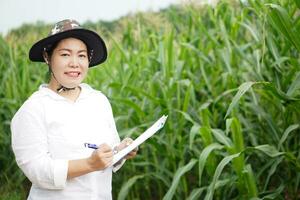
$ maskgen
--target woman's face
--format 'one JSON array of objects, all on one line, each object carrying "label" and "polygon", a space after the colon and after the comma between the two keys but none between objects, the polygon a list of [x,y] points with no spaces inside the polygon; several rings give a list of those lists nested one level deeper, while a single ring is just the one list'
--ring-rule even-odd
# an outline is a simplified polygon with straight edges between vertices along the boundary
[{"label": "woman's face", "polygon": [[50,83],[58,86],[59,87],[59,83],[61,84],[66,87],[71,88],[78,86],[82,82],[85,77],[87,73],[89,64],[87,48],[84,42],[78,39],[74,38],[68,38],[60,41],[54,50],[52,54],[50,59],[50,63],[51,69],[58,83],[54,79],[53,75],[51,76]]}]

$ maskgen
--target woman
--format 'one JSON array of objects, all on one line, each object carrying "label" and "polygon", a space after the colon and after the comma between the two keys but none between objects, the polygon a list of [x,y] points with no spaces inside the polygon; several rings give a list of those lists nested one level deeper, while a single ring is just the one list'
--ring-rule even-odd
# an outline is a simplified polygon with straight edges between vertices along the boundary
[{"label": "woman", "polygon": [[[34,44],[30,50],[29,55],[30,60],[40,62],[46,62],[51,73],[49,84],[42,84],[37,92],[31,95],[14,116],[11,123],[12,139],[12,146],[18,165],[32,183],[28,199],[32,200],[39,199],[55,199],[62,200],[66,199],[79,200],[111,199],[111,185],[112,171],[118,170],[125,161],[122,161],[111,167],[114,152],[126,147],[132,140],[127,138],[120,143],[109,101],[104,94],[91,88],[89,85],[82,83],[87,74],[89,68],[104,62],[107,56],[105,43],[97,33],[83,28],[74,20],[63,20],[55,25],[48,36]],[[135,149],[126,158],[132,158],[137,154]]]}]

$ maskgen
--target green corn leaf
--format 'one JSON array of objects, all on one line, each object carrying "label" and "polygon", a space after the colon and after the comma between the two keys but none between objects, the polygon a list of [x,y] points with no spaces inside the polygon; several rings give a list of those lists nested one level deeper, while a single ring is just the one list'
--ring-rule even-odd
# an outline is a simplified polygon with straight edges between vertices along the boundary
[{"label": "green corn leaf", "polygon": [[202,188],[197,188],[192,190],[192,191],[186,200],[198,200],[201,195],[206,188],[207,187],[200,187]]},{"label": "green corn leaf", "polygon": [[221,149],[225,147],[217,143],[213,143],[208,146],[204,148],[199,157],[199,186],[201,185],[201,179],[202,175],[207,159],[211,152],[213,152],[215,150]]},{"label": "green corn leaf", "polygon": [[278,199],[277,197],[284,191],[285,187],[284,183],[280,184],[279,188],[278,186],[276,190],[272,191],[272,193],[265,196],[261,198],[262,200],[267,199],[265,200],[274,199]]},{"label": "green corn leaf", "polygon": [[204,145],[207,146],[213,142],[213,138],[211,133],[211,129],[207,127],[201,127],[200,130],[200,132]]},{"label": "green corn leaf", "polygon": [[259,150],[264,153],[271,157],[276,157],[284,154],[284,152],[280,152],[273,146],[267,144],[265,145],[260,145],[252,148]]},{"label": "green corn leaf", "polygon": [[235,154],[224,157],[217,167],[211,183],[208,188],[207,193],[205,197],[205,200],[211,200],[213,199],[213,195],[216,188],[216,183],[220,176],[225,166],[231,161],[235,158],[237,158],[242,153],[239,153]]},{"label": "green corn leaf", "polygon": [[280,140],[278,146],[278,148],[282,147],[282,145],[285,141],[291,132],[299,128],[299,124],[293,124],[295,125],[290,125],[285,131]]},{"label": "green corn leaf", "polygon": [[295,96],[294,95],[297,91],[298,90],[300,89],[300,72],[298,72],[295,79],[294,80],[290,86],[286,94],[287,96],[291,97]]},{"label": "green corn leaf", "polygon": [[209,112],[207,108],[202,110],[201,110],[200,114],[201,116],[202,126],[204,126],[210,128],[209,116]]},{"label": "green corn leaf", "polygon": [[174,195],[180,180],[181,176],[183,176],[186,172],[190,171],[197,162],[197,160],[195,159],[191,159],[189,163],[182,167],[181,167],[175,172],[173,180],[171,186],[168,191],[163,198],[163,200],[172,200]]},{"label": "green corn leaf", "polygon": [[225,131],[226,135],[229,135],[231,127],[231,126],[233,119],[232,118],[228,118],[227,120],[226,118],[226,130]]},{"label": "green corn leaf", "polygon": [[258,196],[258,192],[256,183],[254,175],[252,170],[251,165],[247,164],[249,165],[246,165],[244,170],[243,171],[243,176],[245,177],[245,181],[247,185],[248,193],[247,191],[248,195],[249,198],[253,198]]},{"label": "green corn leaf", "polygon": [[187,89],[187,92],[185,94],[184,101],[182,106],[182,110],[183,112],[187,112],[190,100],[190,97],[193,86],[192,88],[192,84],[190,84]]},{"label": "green corn leaf", "polygon": [[181,113],[187,121],[189,121],[194,124],[197,124],[187,112],[182,112],[184,111],[177,110],[177,112]]},{"label": "green corn leaf", "polygon": [[212,132],[217,141],[224,145],[228,147],[231,147],[232,146],[232,142],[230,138],[226,136],[224,132],[220,129],[212,129]]},{"label": "green corn leaf", "polygon": [[259,37],[256,29],[253,27],[245,23],[238,23],[247,29],[251,34],[252,36],[255,40],[257,43],[259,41]]},{"label": "green corn leaf", "polygon": [[278,165],[284,160],[284,156],[280,156],[282,157],[275,158],[275,160],[271,166],[268,171],[268,175],[266,179],[265,184],[263,191],[266,191],[267,188],[270,180],[273,174],[274,174],[276,170]]},{"label": "green corn leaf", "polygon": [[130,188],[134,185],[137,180],[142,178],[145,176],[143,175],[137,175],[135,176],[134,176],[128,180],[123,184],[121,189],[118,195],[118,200],[125,200],[127,196],[129,191],[130,191]]},{"label": "green corn leaf", "polygon": [[237,104],[240,99],[254,84],[257,84],[257,82],[246,82],[241,85],[240,85],[238,89],[239,89],[237,93],[234,97],[231,103],[230,104],[228,109],[224,118],[227,118],[229,114],[230,114],[232,110]]},{"label": "green corn leaf", "polygon": [[299,35],[300,35],[294,27],[293,23],[289,15],[286,10],[282,7],[278,5],[274,4],[268,4],[266,5],[270,7],[269,17],[270,15],[270,21],[273,26],[288,40],[296,47],[299,52],[300,50],[300,42]]},{"label": "green corn leaf", "polygon": [[125,99],[115,98],[112,100],[115,101],[119,103],[122,103],[130,107],[138,114],[141,119],[143,119],[145,117],[145,113],[142,110],[138,104],[129,99]]},{"label": "green corn leaf", "polygon": [[200,129],[200,125],[198,124],[194,124],[191,129],[190,131],[189,138],[189,148],[192,150],[195,137],[195,136],[199,134]]},{"label": "green corn leaf", "polygon": [[238,119],[237,118],[233,118],[231,125],[231,129],[233,141],[234,146],[235,150],[235,153],[241,152],[243,151],[245,147],[244,146],[244,138],[242,132],[242,128],[240,123]]},{"label": "green corn leaf", "polygon": [[[211,129],[207,127],[201,127],[200,129],[200,133],[202,137],[201,137],[203,141],[204,145],[204,146],[208,146],[213,143],[213,139]],[[211,175],[213,174],[216,167],[217,162],[214,153],[212,153],[208,159],[206,163],[207,166],[206,171],[207,171],[209,175]]]},{"label": "green corn leaf", "polygon": [[[240,122],[235,118],[233,118],[231,125],[231,129],[233,145],[232,152],[235,153],[243,152],[245,148],[244,145],[244,139]],[[238,157],[234,159],[233,160],[233,167],[236,172],[238,176],[238,179],[237,186],[241,194],[242,193],[243,193],[245,189],[245,185],[244,180],[242,173],[245,163],[244,158],[244,154],[243,154]]]},{"label": "green corn leaf", "polygon": [[298,100],[290,96],[287,96],[286,93],[285,93],[279,89],[274,86],[273,84],[269,83],[264,83],[263,86],[264,89],[271,92],[274,96],[282,100]]}]

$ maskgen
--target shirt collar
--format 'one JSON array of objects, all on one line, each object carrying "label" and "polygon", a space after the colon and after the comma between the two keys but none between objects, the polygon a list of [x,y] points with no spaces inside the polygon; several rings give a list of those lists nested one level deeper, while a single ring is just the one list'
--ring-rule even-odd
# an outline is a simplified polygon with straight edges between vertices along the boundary
[{"label": "shirt collar", "polygon": [[[48,89],[48,84],[41,84],[39,87],[39,92],[43,95],[48,96],[54,99],[55,100],[65,100],[63,101],[69,100],[64,97],[58,94],[49,88]],[[82,83],[79,85],[81,89],[80,94],[76,101],[80,100],[81,99],[87,98],[91,93],[93,90],[88,84]]]}]

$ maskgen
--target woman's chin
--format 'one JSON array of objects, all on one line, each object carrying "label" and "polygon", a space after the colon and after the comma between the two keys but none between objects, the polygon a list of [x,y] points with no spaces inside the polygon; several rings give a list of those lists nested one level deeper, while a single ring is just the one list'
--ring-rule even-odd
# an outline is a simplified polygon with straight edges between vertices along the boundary
[{"label": "woman's chin", "polygon": [[80,86],[78,85],[82,82],[78,82],[74,83],[66,83],[62,85],[65,87],[70,88],[74,88],[78,86]]}]

